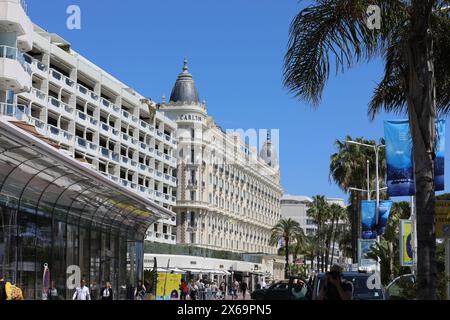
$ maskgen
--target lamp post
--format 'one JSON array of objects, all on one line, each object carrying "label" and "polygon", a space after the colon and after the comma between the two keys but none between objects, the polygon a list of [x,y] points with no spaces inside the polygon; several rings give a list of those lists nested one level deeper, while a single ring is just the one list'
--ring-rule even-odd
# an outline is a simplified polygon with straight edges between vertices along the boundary
[{"label": "lamp post", "polygon": [[[376,224],[378,224],[379,220],[379,206],[380,196],[379,175],[379,152],[381,148],[385,147],[385,145],[381,144],[377,145],[367,144],[350,140],[346,140],[347,143],[366,147],[371,148],[374,150],[375,154],[375,164],[376,186],[376,215],[375,213],[376,219]],[[367,190],[368,194],[370,193],[369,186],[368,184],[368,188]],[[376,238],[377,243],[379,243],[379,236],[377,236],[377,240]],[[380,266],[378,262],[377,267],[378,270]],[[368,196],[369,201],[370,200],[370,196]],[[367,162],[369,162],[368,159]]]}]

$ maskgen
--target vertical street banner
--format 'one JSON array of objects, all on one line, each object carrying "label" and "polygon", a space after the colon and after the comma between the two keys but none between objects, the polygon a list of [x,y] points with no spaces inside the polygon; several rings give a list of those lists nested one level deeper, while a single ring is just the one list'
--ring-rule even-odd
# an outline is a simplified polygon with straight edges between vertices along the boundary
[{"label": "vertical street banner", "polygon": [[358,239],[358,262],[359,266],[376,268],[377,263],[378,262],[369,256],[372,251],[373,246],[377,243],[375,239]]},{"label": "vertical street banner", "polygon": [[444,178],[445,156],[445,120],[441,119],[436,121],[436,155],[434,163],[435,185],[435,191],[444,191]]},{"label": "vertical street banner", "polygon": [[[401,196],[410,196],[415,194],[414,173],[412,151],[412,140],[410,134],[408,120],[393,120],[391,121],[385,121],[384,125],[386,145],[387,179],[388,194],[390,197]],[[443,191],[445,187],[444,181],[445,165],[445,119],[436,120],[436,147],[435,151],[436,155],[434,163],[435,187],[435,191]]]},{"label": "vertical street banner", "polygon": [[179,300],[180,295],[180,291],[179,289],[181,281],[182,276],[181,274],[165,273],[158,273],[158,280],[156,292],[156,300]]},{"label": "vertical street banner", "polygon": [[412,227],[412,220],[401,219],[400,222],[400,266],[413,266],[414,262],[413,254],[414,250],[413,250]]},{"label": "vertical street banner", "polygon": [[376,228],[376,202],[368,200],[361,200],[361,215],[362,213],[361,222],[362,226],[361,231],[361,235],[362,239],[376,239],[377,235]]},{"label": "vertical street banner", "polygon": [[446,238],[450,238],[450,200],[436,200],[435,206],[436,232],[436,238],[440,238],[442,239]]},{"label": "vertical street banner", "polygon": [[379,201],[379,212],[377,228],[377,235],[380,236],[384,233],[390,214],[390,212],[393,204],[394,203],[390,200]]},{"label": "vertical street banner", "polygon": [[412,140],[410,135],[409,124],[408,120],[394,120],[390,121],[385,121],[384,126],[386,149],[387,177],[388,197],[405,196],[410,196],[415,194],[415,186],[412,155]]}]

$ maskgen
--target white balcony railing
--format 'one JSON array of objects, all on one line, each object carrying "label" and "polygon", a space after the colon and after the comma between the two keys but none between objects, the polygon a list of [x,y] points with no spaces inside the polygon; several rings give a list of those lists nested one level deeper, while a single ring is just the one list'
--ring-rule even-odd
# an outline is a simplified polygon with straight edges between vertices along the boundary
[{"label": "white balcony railing", "polygon": [[4,58],[18,61],[21,65],[25,72],[26,72],[30,75],[32,74],[32,70],[29,64],[26,60],[23,53],[21,52],[16,48],[8,46],[0,46],[0,58]]}]

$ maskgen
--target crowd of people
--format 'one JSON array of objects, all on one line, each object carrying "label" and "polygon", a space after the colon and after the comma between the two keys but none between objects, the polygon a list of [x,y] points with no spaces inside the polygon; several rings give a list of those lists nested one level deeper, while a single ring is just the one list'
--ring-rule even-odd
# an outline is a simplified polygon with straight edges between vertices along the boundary
[{"label": "crowd of people", "polygon": [[242,299],[246,299],[248,291],[248,284],[244,281],[240,282],[235,279],[229,286],[224,280],[219,284],[215,281],[200,278],[195,281],[193,280],[187,281],[182,279],[179,287],[181,300],[221,300],[229,298],[232,299],[238,299],[238,295],[242,295]]}]

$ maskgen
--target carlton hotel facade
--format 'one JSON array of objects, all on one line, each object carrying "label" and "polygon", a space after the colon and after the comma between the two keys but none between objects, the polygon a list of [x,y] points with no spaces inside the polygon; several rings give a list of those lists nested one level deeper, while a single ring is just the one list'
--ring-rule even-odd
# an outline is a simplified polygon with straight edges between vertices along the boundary
[{"label": "carlton hotel facade", "polygon": [[140,278],[143,265],[143,239],[172,245],[177,243],[227,251],[275,253],[276,248],[269,245],[270,230],[280,217],[280,200],[282,193],[276,156],[270,141],[266,141],[260,155],[256,150],[245,145],[238,134],[225,134],[206,113],[206,105],[200,102],[195,85],[186,63],[176,82],[169,102],[156,103],[135,91],[74,51],[64,39],[33,24],[28,17],[23,0],[0,0],[0,210],[2,225],[0,229],[0,272],[22,286],[29,297],[39,298],[43,263],[49,264],[64,296],[69,297],[72,292],[64,286],[67,279],[66,268],[70,265],[78,265],[84,278],[92,282],[113,281],[120,298],[124,296],[124,287]]}]

